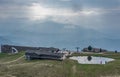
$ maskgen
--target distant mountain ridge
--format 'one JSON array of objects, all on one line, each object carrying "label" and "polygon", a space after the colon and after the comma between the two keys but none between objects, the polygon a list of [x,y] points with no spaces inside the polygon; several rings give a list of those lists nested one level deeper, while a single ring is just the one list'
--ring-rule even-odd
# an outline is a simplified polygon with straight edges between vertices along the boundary
[{"label": "distant mountain ridge", "polygon": [[[58,40],[51,39],[47,39],[49,40],[45,39],[50,36],[48,36],[44,39],[40,39],[40,40],[38,39],[34,41],[38,41],[36,42],[38,43],[30,42],[26,40],[23,40],[23,42],[19,41],[18,39],[16,42],[13,43],[10,39],[9,41],[9,38],[7,39],[1,36],[0,37],[0,44],[4,45],[6,44],[11,45],[15,45],[30,46],[34,46],[32,47],[37,46],[39,46],[44,47],[42,46],[51,47],[65,48],[75,50],[75,47],[79,46],[80,48],[81,49],[88,46],[88,45],[92,45],[94,47],[103,48],[109,50],[119,50],[120,43],[120,39],[114,39],[100,38],[101,39],[97,38],[98,39],[94,38],[96,39],[91,38],[93,39],[88,38],[87,40],[87,38],[83,39],[80,39],[80,37],[77,38],[76,36],[77,39],[74,40],[74,38],[65,37],[67,38],[63,37],[58,39],[56,38]],[[27,42],[25,44],[24,41]],[[74,35],[73,37],[75,37]],[[65,39],[62,39],[63,38]]]},{"label": "distant mountain ridge", "polygon": [[0,44],[13,44],[12,41],[8,40],[10,39],[5,38],[2,36],[0,36]]},{"label": "distant mountain ridge", "polygon": [[[103,48],[109,50],[120,50],[119,45],[120,47],[120,39],[114,39],[116,38],[103,33],[96,30],[85,28],[78,26],[74,29],[75,28],[71,29],[62,28],[66,26],[66,24],[62,24],[49,21],[50,22],[47,22],[31,24],[31,26],[27,26],[24,28],[16,28],[18,29],[17,31],[15,27],[15,30],[11,28],[8,36],[0,36],[0,44],[4,44],[26,46],[31,46],[46,47],[50,47],[65,48],[75,50],[75,47],[80,47],[81,51],[84,47],[86,47],[90,45],[99,48]],[[23,24],[18,24],[21,25]],[[67,26],[69,26],[68,24]]]}]

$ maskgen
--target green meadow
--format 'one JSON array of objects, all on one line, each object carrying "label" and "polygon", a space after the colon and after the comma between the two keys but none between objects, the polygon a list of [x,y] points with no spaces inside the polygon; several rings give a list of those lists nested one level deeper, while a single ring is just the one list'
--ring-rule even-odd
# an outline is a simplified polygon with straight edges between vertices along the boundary
[{"label": "green meadow", "polygon": [[77,61],[71,60],[68,58],[67,59],[63,61],[49,60],[35,60],[27,61],[24,56],[24,52],[20,52],[22,53],[14,54],[9,54],[1,53],[0,56],[0,77],[120,77],[120,53],[112,53],[112,52],[100,54],[94,53],[84,53],[78,54],[80,53],[75,53],[71,56],[100,56],[107,57],[115,59],[115,61],[110,62],[104,65],[94,64],[93,65],[89,64],[79,64]]}]

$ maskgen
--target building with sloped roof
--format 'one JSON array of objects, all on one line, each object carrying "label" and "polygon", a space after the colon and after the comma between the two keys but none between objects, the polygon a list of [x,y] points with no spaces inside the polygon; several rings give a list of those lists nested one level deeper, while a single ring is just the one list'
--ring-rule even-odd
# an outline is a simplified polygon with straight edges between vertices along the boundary
[{"label": "building with sloped roof", "polygon": [[85,48],[81,51],[86,52],[97,52],[95,53],[103,52],[107,52],[107,50],[99,48],[92,48],[92,50],[87,49],[89,48]]},{"label": "building with sloped roof", "polygon": [[49,51],[56,52],[60,50],[58,48],[48,47],[32,47],[26,46],[22,46],[8,45],[1,45],[1,53],[17,53],[22,51],[31,50],[40,50]]},{"label": "building with sloped roof", "polygon": [[27,60],[36,59],[47,59],[60,60],[64,60],[65,59],[65,55],[62,53],[53,52],[52,50],[50,51],[49,49],[48,51],[43,49],[39,50],[28,50],[25,52],[25,56]]}]

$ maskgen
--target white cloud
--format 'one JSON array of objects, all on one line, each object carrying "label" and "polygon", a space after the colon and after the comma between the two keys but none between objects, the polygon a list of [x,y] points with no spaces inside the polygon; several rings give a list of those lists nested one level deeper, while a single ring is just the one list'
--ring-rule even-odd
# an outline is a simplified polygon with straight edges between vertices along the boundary
[{"label": "white cloud", "polygon": [[98,14],[98,12],[91,10],[90,11],[88,10],[86,11],[82,11],[81,13],[85,15],[97,14]]},{"label": "white cloud", "polygon": [[[81,10],[75,11],[71,10],[73,9],[63,8],[54,8],[46,7],[42,5],[37,3],[33,3],[29,8],[29,13],[28,15],[30,16],[28,16],[31,21],[42,20],[46,21],[48,19],[52,21],[64,24],[79,25],[79,26],[88,27],[89,23],[91,23],[91,19],[97,17],[98,17],[103,13],[99,11],[101,11],[101,10],[96,8],[92,9],[85,9],[85,8]],[[71,26],[68,28],[73,28],[75,27]],[[95,28],[93,27],[97,28],[91,24],[92,27]],[[97,21],[99,22],[97,18],[96,20],[93,21]],[[68,26],[66,27],[67,28],[69,27]]]},{"label": "white cloud", "polygon": [[35,20],[43,19],[49,16],[55,17],[58,16],[63,16],[67,17],[74,16],[80,16],[83,15],[81,16],[86,15],[88,16],[89,15],[96,15],[100,13],[96,10],[93,9],[89,10],[91,9],[87,10],[84,10],[84,9],[80,11],[75,12],[71,9],[65,8],[54,8],[44,7],[40,4],[36,3],[33,3],[32,6],[29,7],[30,12],[30,16],[34,16],[32,17],[37,19]]},{"label": "white cloud", "polygon": [[28,18],[27,15],[28,11],[28,7],[26,6],[21,6],[11,5],[13,6],[9,5],[10,6],[6,5],[2,5],[4,6],[0,6],[0,20],[5,19],[18,18]]},{"label": "white cloud", "polygon": [[79,14],[77,13],[76,13],[69,9],[56,8],[52,8],[44,7],[41,5],[37,3],[33,3],[31,7],[29,7],[29,11],[30,9],[29,13],[30,11],[29,16],[32,20],[38,20],[45,19],[49,17],[60,17],[58,16],[66,17],[75,16]]},{"label": "white cloud", "polygon": [[59,0],[62,1],[72,1],[70,0]]},{"label": "white cloud", "polygon": [[[74,28],[77,26],[75,25],[80,26],[88,28],[93,28],[98,29],[103,26],[101,26],[102,20],[101,15],[105,13],[107,13],[111,11],[111,9],[109,10],[110,9],[105,10],[107,9],[93,8],[83,8],[80,10],[75,11],[71,8],[72,9],[68,8],[48,7],[48,6],[46,7],[44,3],[44,5],[39,3],[33,3],[30,5],[20,7],[22,6],[11,6],[6,8],[8,9],[4,9],[7,7],[0,7],[0,19],[4,19],[5,17],[5,19],[13,17],[11,18],[25,18],[29,20],[31,21],[29,22],[35,22],[35,21],[39,22],[43,22],[48,20],[53,21],[58,23],[67,24],[74,25],[69,27],[67,26],[64,28]],[[112,9],[113,12],[116,9]],[[99,24],[99,26],[95,25],[98,24]]]}]

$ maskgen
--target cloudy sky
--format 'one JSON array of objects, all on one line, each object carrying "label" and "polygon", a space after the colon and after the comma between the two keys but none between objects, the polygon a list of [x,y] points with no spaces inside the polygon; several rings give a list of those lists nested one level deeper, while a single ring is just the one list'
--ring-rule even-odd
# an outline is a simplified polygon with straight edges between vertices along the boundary
[{"label": "cloudy sky", "polygon": [[6,43],[11,44],[21,45],[32,46],[47,46],[51,47],[51,46],[63,48],[65,47],[70,49],[74,48],[78,45],[81,49],[82,48],[86,46],[91,45],[95,47],[100,47],[105,48],[111,50],[120,50],[119,46],[120,44],[120,0],[0,0],[0,35],[1,41],[3,40],[8,42],[2,42],[2,44]]}]

